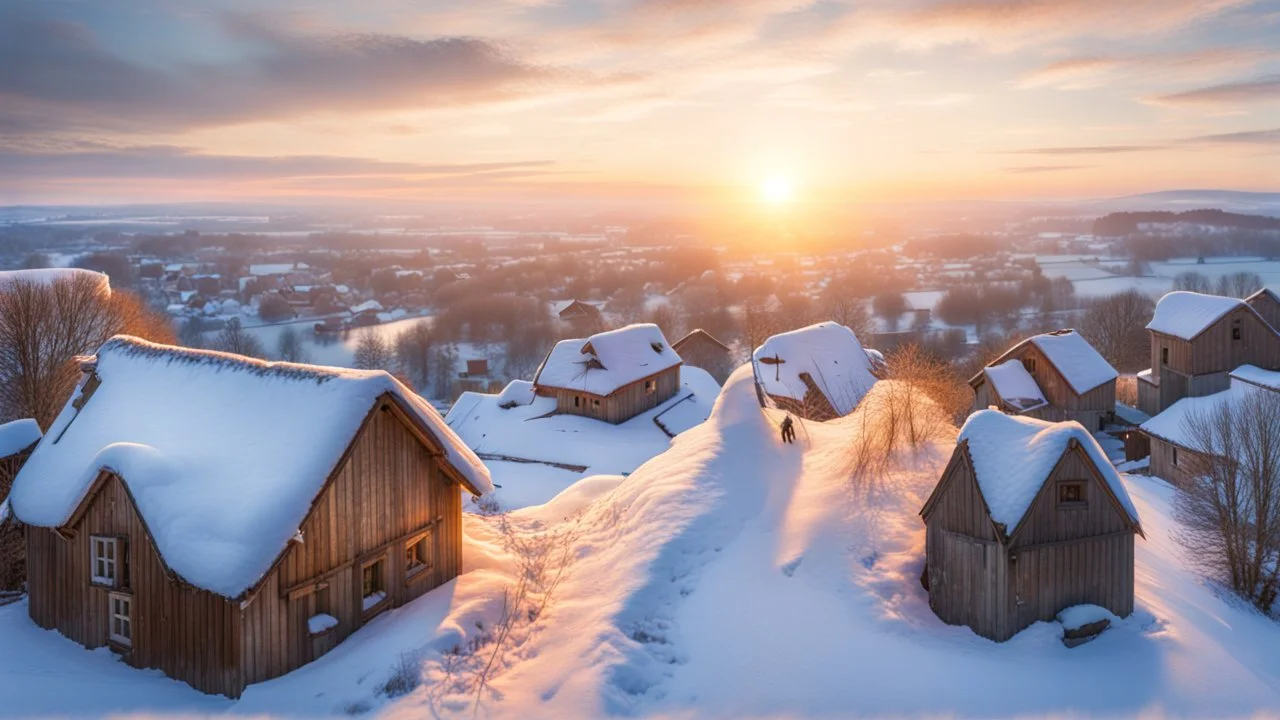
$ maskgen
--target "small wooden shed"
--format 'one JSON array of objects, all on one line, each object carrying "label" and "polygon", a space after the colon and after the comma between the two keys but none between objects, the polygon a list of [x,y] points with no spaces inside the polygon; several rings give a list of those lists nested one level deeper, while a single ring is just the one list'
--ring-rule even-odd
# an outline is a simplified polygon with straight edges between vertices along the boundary
[{"label": "small wooden shed", "polygon": [[976,634],[1002,642],[1035,622],[1053,620],[1064,608],[1087,603],[1101,606],[1122,617],[1132,613],[1134,590],[1134,535],[1142,533],[1138,516],[1119,476],[1094,438],[1077,422],[1055,423],[986,410],[972,414],[962,429],[953,456],[921,512],[926,528],[926,581],[931,609],[947,624],[968,625]]},{"label": "small wooden shed", "polygon": [[770,337],[752,353],[752,363],[758,390],[773,406],[806,419],[824,421],[847,415],[853,411],[877,380],[869,357],[852,330],[835,322],[827,321]]},{"label": "small wooden shed", "polygon": [[1006,412],[1048,420],[1075,420],[1091,430],[1099,430],[1114,417],[1117,372],[1082,336],[1072,329],[1064,329],[1034,336],[1015,345],[990,363],[968,381],[975,394],[974,411],[994,406]]},{"label": "small wooden shed", "polygon": [[673,344],[673,348],[680,356],[685,364],[706,370],[719,383],[724,383],[734,367],[730,348],[705,330],[699,328],[691,331]]},{"label": "small wooden shed", "polygon": [[479,494],[492,489],[487,470],[430,406],[387,373],[264,362],[234,355],[166,346],[118,335],[84,361],[82,382],[16,478],[10,500],[13,513],[26,527],[30,617],[43,628],[54,629],[88,648],[109,647],[134,667],[157,669],[202,691],[238,697],[246,685],[282,675],[324,654],[372,619],[451,580],[460,572],[462,557],[462,491]]}]

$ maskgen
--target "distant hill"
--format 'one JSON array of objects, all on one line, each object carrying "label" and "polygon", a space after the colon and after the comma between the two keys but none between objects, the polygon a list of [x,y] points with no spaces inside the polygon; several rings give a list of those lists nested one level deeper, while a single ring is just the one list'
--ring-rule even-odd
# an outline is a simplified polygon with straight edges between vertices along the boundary
[{"label": "distant hill", "polygon": [[1218,209],[1202,208],[1182,212],[1164,211],[1130,212],[1115,212],[1097,219],[1094,224],[1094,235],[1114,237],[1137,233],[1140,225],[1154,223],[1167,224],[1180,223],[1226,229],[1265,231],[1280,230],[1280,217],[1231,213]]},{"label": "distant hill", "polygon": [[1119,212],[1154,211],[1160,210],[1177,211],[1211,208],[1229,212],[1273,216],[1280,216],[1280,192],[1254,192],[1207,189],[1188,189],[1147,193],[1097,200],[1089,205],[1099,211]]}]

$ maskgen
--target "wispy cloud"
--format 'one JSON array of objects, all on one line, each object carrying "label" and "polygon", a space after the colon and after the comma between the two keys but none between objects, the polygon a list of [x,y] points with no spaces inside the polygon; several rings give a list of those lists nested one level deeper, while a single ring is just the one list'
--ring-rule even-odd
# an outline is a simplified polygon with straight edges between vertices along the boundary
[{"label": "wispy cloud", "polygon": [[1033,166],[1022,166],[1008,167],[1004,168],[1005,172],[1017,174],[1031,174],[1070,171],[1090,168],[1095,166],[1083,165],[1035,165]]},{"label": "wispy cloud", "polygon": [[1162,95],[1152,98],[1153,102],[1164,104],[1188,104],[1195,105],[1242,104],[1280,101],[1280,74],[1276,74],[1243,81],[1214,85],[1171,94]]},{"label": "wispy cloud", "polygon": [[1184,139],[1183,143],[1198,144],[1224,144],[1255,145],[1280,145],[1280,128],[1205,135]]},{"label": "wispy cloud", "polygon": [[1166,82],[1208,79],[1226,70],[1240,71],[1280,56],[1280,48],[1244,47],[1214,47],[1187,51],[1163,52],[1129,55],[1100,55],[1071,57],[1049,63],[1023,76],[1019,87],[1028,88],[1049,87],[1066,90],[1081,90],[1104,86],[1125,79]]},{"label": "wispy cloud", "polygon": [[1064,155],[1091,155],[1145,152],[1165,149],[1165,145],[1104,145],[1100,146],[1077,146],[1043,147],[994,151],[1000,154]]}]

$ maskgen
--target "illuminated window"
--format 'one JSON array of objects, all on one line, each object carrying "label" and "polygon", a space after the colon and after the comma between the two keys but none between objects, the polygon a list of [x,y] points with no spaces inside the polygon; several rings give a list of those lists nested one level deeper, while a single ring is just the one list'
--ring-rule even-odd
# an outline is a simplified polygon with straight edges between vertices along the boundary
[{"label": "illuminated window", "polygon": [[407,576],[411,576],[430,568],[433,563],[433,555],[432,536],[428,533],[407,543],[405,547],[405,567]]},{"label": "illuminated window", "polygon": [[362,610],[369,611],[382,603],[387,599],[385,579],[385,556],[384,556],[363,565],[361,574],[362,582]]},{"label": "illuminated window", "polygon": [[1085,505],[1085,483],[1082,481],[1071,481],[1058,483],[1058,505],[1067,507],[1080,506]]},{"label": "illuminated window", "polygon": [[646,394],[652,394],[656,393],[657,386],[656,385],[656,380],[646,380],[644,388]]}]

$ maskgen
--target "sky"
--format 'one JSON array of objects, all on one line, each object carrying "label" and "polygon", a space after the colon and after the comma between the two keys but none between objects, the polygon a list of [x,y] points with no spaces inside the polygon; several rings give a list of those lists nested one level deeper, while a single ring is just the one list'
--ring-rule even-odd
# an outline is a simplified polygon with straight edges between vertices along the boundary
[{"label": "sky", "polygon": [[824,202],[1102,197],[1177,188],[1280,191],[1280,0],[363,0],[359,3],[283,0],[0,0],[0,204],[261,200],[298,201],[491,201],[566,197],[605,202],[694,201]]}]

